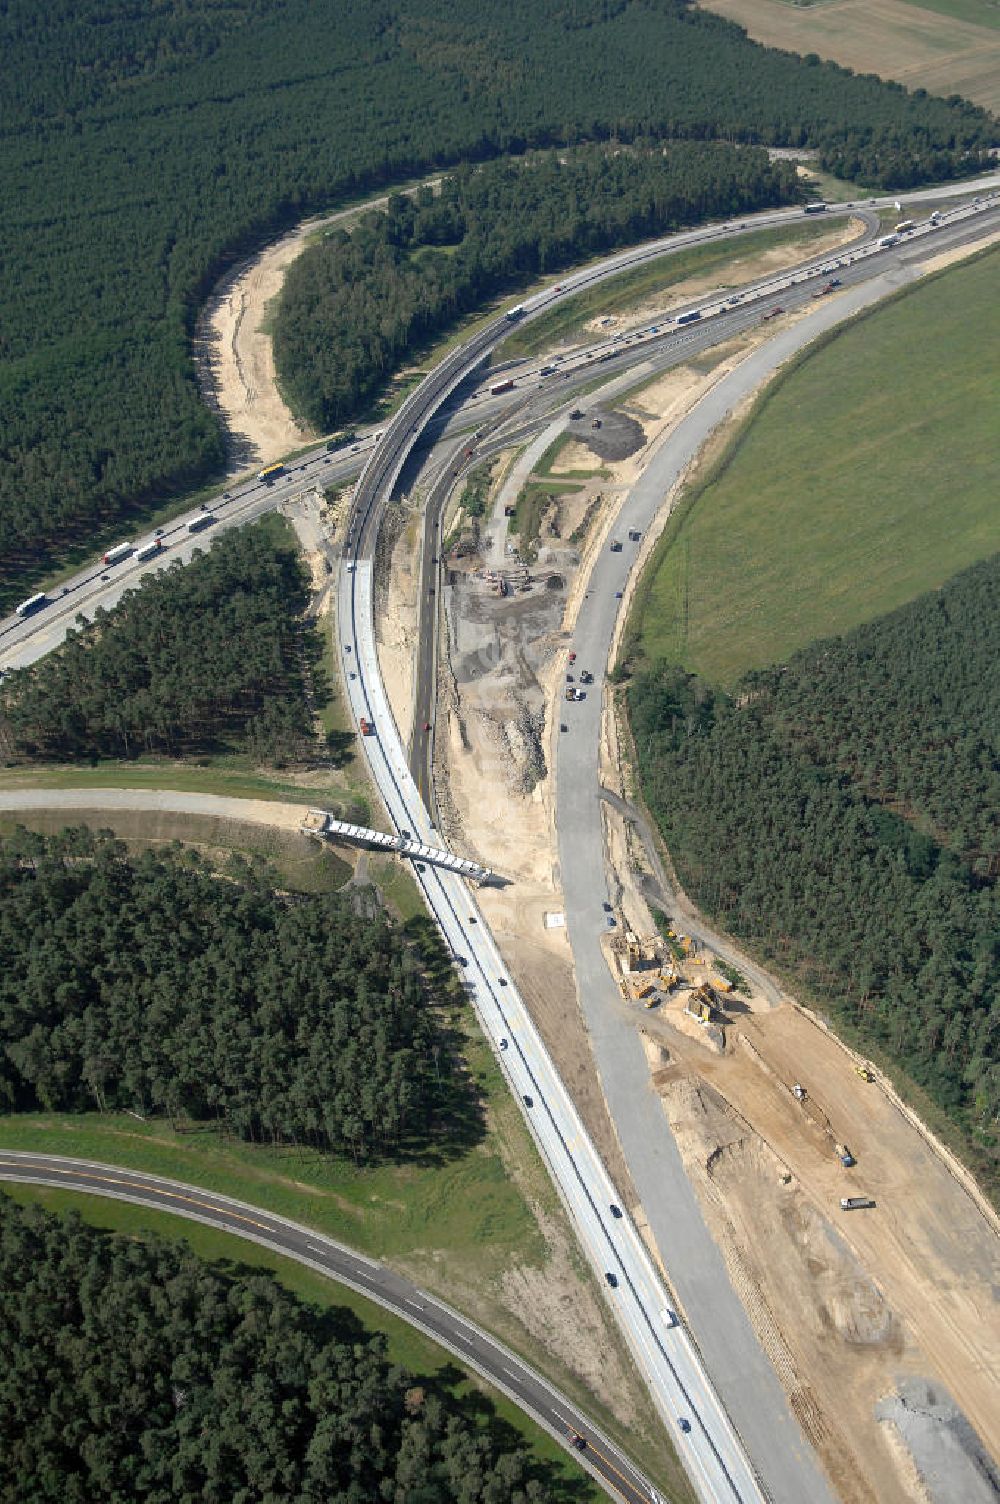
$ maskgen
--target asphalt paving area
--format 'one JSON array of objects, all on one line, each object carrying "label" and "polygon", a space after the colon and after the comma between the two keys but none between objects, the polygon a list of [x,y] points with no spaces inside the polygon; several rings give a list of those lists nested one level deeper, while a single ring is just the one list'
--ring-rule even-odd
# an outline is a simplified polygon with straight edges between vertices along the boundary
[{"label": "asphalt paving area", "polygon": [[619,462],[627,460],[644,446],[647,437],[641,423],[627,413],[591,404],[578,419],[571,419],[567,425],[567,432],[582,443],[602,461]]},{"label": "asphalt paving area", "polygon": [[[792,1408],[845,1504],[900,1504],[914,1498],[936,1504],[975,1504],[995,1497],[1000,1431],[1000,1307],[1000,1247],[995,1219],[901,1109],[888,1084],[859,1077],[855,1059],[830,1034],[795,1005],[732,1012],[724,1024],[725,1048],[712,1049],[702,1026],[682,1013],[683,999],[638,1017],[652,1075],[708,1223],[725,1257],[731,1277],[789,1396]],[[840,1198],[870,1197],[874,1206],[844,1212]],[[858,1163],[846,1169],[837,1156],[836,1144],[847,1145]],[[797,1082],[806,1092],[802,1101],[791,1090]]]}]

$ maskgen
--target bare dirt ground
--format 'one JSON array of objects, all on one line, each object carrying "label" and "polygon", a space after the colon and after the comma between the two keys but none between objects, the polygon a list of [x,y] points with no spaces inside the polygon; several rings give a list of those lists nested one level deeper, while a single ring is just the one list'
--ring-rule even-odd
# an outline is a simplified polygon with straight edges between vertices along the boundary
[{"label": "bare dirt ground", "polygon": [[[853,1057],[831,1034],[794,1005],[737,1014],[726,1027],[726,1051],[716,1054],[698,1037],[701,1026],[682,1016],[681,1000],[643,1019],[653,1076],[699,1197],[752,1319],[788,1390],[795,1410],[846,1502],[913,1499],[874,1407],[908,1377],[933,1375],[944,1384],[995,1458],[999,1453],[1000,1313],[995,1296],[1000,1276],[1000,1250],[996,1220],[967,1189],[902,1111],[888,1085],[859,1078]],[[844,1213],[841,1196],[872,1196],[874,1209]],[[834,1149],[845,1142],[858,1161],[853,1170],[842,1167]],[[798,1081],[808,1092],[800,1103],[790,1089]]]},{"label": "bare dirt ground", "polygon": [[1000,31],[973,24],[900,0],[842,0],[800,8],[780,0],[702,0],[704,7],[743,25],[756,41],[802,54],[813,52],[863,73],[869,72],[941,95],[957,92],[994,112],[1000,108]]},{"label": "bare dirt ground", "polygon": [[367,209],[384,207],[386,196],[329,215],[307,220],[231,272],[217,285],[200,316],[193,349],[203,398],[222,418],[227,429],[230,474],[241,473],[252,465],[268,464],[317,436],[307,427],[299,423],[285,404],[277,386],[270,334],[266,327],[269,307],[280,292],[288,267],[321,231],[337,223],[345,227]]},{"label": "bare dirt ground", "polygon": [[722,281],[717,270],[701,276],[692,275],[660,293],[652,294],[619,315],[610,314],[593,318],[585,326],[589,334],[624,332],[666,315],[694,299],[723,294],[732,288],[782,271],[806,259],[831,253],[859,236],[864,228],[863,220],[852,218],[838,223],[826,233],[808,242],[807,246],[788,244],[741,255],[735,252]]},{"label": "bare dirt ground", "polygon": [[398,512],[393,513],[393,526],[388,530],[384,526],[379,541],[379,558],[376,569],[376,640],[380,668],[397,725],[405,743],[408,737],[413,715],[413,666],[419,622],[417,594],[420,583],[420,544],[422,523],[419,509],[407,503],[400,503]]}]

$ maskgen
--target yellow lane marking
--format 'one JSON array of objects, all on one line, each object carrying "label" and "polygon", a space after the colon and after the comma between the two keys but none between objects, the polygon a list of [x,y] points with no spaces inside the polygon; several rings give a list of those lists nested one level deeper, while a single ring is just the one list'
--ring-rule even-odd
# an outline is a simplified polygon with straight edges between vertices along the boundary
[{"label": "yellow lane marking", "polygon": [[0,1168],[34,1170],[46,1175],[59,1175],[139,1190],[154,1198],[160,1197],[208,1210],[261,1229],[273,1234],[276,1230],[273,1224],[263,1222],[236,1211],[228,1207],[145,1183],[114,1176],[100,1175],[93,1171],[86,1171],[33,1163],[26,1161],[0,1161]]},{"label": "yellow lane marking", "polygon": [[608,1469],[624,1484],[623,1497],[632,1500],[637,1499],[644,1500],[645,1496],[611,1461],[601,1450],[588,1440],[588,1450],[595,1454]]}]

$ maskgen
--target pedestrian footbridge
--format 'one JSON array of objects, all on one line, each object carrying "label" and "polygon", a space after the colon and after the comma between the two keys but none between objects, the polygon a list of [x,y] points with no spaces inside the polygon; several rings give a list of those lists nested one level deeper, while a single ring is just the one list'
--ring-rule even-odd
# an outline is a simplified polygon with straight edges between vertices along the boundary
[{"label": "pedestrian footbridge", "polygon": [[303,821],[302,829],[309,834],[371,849],[398,853],[418,863],[426,863],[456,873],[481,885],[496,880],[493,872],[477,863],[457,856],[444,849],[424,845],[405,833],[394,835],[338,820],[326,811],[310,808]]}]

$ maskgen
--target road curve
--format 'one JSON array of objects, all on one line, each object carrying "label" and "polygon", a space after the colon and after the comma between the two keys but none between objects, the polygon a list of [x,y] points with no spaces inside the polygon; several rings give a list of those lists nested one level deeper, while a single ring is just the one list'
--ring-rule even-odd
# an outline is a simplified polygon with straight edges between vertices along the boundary
[{"label": "road curve", "polygon": [[[516,993],[508,985],[493,940],[462,883],[434,871],[419,878],[429,905],[466,974],[483,1028],[499,1050],[505,1071],[527,1110],[525,1114],[595,1268],[616,1292],[611,1299],[669,1427],[689,1414],[694,1422],[677,1438],[696,1485],[705,1499],[759,1500],[766,1495],[707,1378],[687,1332],[662,1319],[663,1289],[633,1226],[617,1212],[615,1192]],[[372,628],[371,550],[380,515],[409,453],[432,414],[504,332],[499,320],[440,366],[407,401],[371,455],[357,492],[356,525],[346,552],[337,600],[340,646],[352,711],[375,721],[380,735],[362,740],[374,778],[394,822],[429,843],[437,838],[408,770],[378,670]],[[566,278],[561,295],[568,296],[593,273]],[[533,311],[557,300],[548,291],[529,301]],[[298,484],[290,473],[279,489],[289,495]],[[315,455],[293,469],[308,470],[322,457]],[[266,493],[253,501],[265,510],[269,499]],[[634,260],[653,253],[647,246]]]},{"label": "road curve", "polygon": [[[315,1230],[248,1204],[192,1185],[102,1163],[0,1149],[0,1180],[73,1190],[142,1205],[208,1225],[259,1244],[339,1281],[406,1321],[452,1353],[461,1364],[478,1372],[555,1438],[602,1485],[611,1498],[630,1504],[661,1504],[661,1496],[634,1464],[565,1396],[515,1354],[462,1315],[382,1264]],[[585,1438],[585,1450],[573,1447],[571,1433]]]}]

